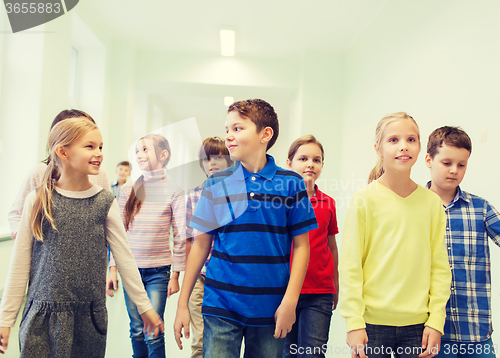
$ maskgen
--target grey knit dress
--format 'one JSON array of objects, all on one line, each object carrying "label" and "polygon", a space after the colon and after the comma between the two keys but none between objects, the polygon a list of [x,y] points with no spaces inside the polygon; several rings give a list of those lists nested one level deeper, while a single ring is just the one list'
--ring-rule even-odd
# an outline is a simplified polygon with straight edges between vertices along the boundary
[{"label": "grey knit dress", "polygon": [[90,358],[104,357],[106,344],[107,320],[105,289],[107,260],[106,219],[114,198],[113,193],[103,190],[93,196],[86,198],[68,198],[54,191],[52,198],[52,213],[57,231],[45,220],[43,226],[43,242],[34,241],[27,299],[20,327],[20,341],[21,357],[52,358]]}]

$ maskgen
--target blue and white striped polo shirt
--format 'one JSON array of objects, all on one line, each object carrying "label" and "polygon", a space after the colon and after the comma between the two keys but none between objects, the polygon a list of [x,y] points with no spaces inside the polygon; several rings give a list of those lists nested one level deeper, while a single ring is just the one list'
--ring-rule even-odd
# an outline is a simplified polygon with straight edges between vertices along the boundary
[{"label": "blue and white striped polo shirt", "polygon": [[274,158],[267,155],[268,163],[259,173],[250,173],[238,161],[233,167],[213,174],[206,182],[191,222],[193,228],[215,236],[211,260],[208,264],[202,313],[233,320],[249,326],[271,326],[275,324],[274,315],[281,302],[288,284],[290,273],[290,258],[292,237],[317,228],[316,218],[305,188],[305,183],[299,174],[276,166]]}]

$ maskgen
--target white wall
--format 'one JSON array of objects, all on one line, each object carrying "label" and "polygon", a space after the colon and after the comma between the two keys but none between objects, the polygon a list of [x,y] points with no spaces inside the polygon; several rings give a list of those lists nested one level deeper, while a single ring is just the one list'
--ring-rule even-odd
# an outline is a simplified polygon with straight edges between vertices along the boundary
[{"label": "white wall", "polygon": [[35,34],[15,39],[11,36],[2,36],[2,60],[0,64],[0,71],[2,71],[2,95],[0,99],[0,139],[2,143],[0,157],[0,166],[2,170],[2,176],[0,176],[0,234],[8,233],[7,214],[11,204],[14,200],[17,188],[29,169],[36,164],[38,156],[39,124],[41,116],[41,105],[42,74],[44,43],[44,36],[40,34]]}]

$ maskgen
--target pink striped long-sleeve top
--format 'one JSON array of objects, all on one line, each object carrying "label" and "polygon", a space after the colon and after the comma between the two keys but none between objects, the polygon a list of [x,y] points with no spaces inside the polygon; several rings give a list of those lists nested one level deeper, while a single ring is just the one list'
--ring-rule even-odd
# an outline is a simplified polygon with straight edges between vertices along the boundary
[{"label": "pink striped long-sleeve top", "polygon": [[[177,185],[165,177],[164,169],[144,173],[144,198],[137,197],[143,201],[140,210],[135,216],[128,229],[127,236],[133,255],[139,268],[151,268],[172,265],[172,271],[176,272],[183,271],[185,267],[186,216],[184,191]],[[125,205],[132,191],[132,185],[126,184],[122,187],[118,202],[123,222],[125,215]],[[173,233],[173,255],[170,246],[170,229]],[[111,256],[110,267],[116,264]]]}]

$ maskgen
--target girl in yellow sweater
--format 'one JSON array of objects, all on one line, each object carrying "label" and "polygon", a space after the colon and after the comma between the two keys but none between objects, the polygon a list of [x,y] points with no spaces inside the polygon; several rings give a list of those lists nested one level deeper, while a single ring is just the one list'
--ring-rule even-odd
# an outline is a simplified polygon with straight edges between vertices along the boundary
[{"label": "girl in yellow sweater", "polygon": [[446,217],[439,197],[411,180],[410,173],[420,151],[420,136],[418,127],[413,118],[404,112],[386,115],[377,125],[375,149],[379,157],[378,165],[370,172],[369,185],[355,193],[346,214],[339,266],[341,300],[339,309],[347,324],[347,344],[351,346],[351,357],[389,358],[393,352],[396,357],[434,357],[438,352],[445,319],[445,308],[449,295],[451,276],[444,239]]}]

